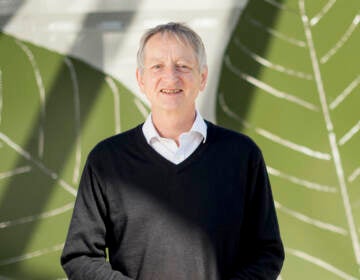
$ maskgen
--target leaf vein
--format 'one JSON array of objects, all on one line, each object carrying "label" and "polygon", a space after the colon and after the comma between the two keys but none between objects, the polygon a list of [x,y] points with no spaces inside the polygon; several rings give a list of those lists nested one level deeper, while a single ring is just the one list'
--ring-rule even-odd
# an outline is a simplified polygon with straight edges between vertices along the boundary
[{"label": "leaf vein", "polygon": [[7,228],[9,227],[27,223],[52,217],[62,214],[74,208],[74,204],[73,202],[65,205],[56,209],[41,213],[41,214],[24,217],[13,220],[6,221],[2,222],[0,222],[0,229]]},{"label": "leaf vein", "polygon": [[359,167],[355,169],[348,178],[348,181],[351,182],[355,181],[355,180],[359,175],[360,177],[360,167]]},{"label": "leaf vein", "polygon": [[266,2],[272,5],[273,6],[285,11],[288,12],[295,13],[293,14],[299,15],[298,11],[297,10],[286,5],[278,2],[274,0],[263,0]]},{"label": "leaf vein", "polygon": [[145,120],[149,114],[149,113],[145,106],[144,105],[139,99],[135,98],[133,100],[137,108],[144,118]]},{"label": "leaf vein", "polygon": [[358,25],[360,21],[360,14],[357,14],[353,20],[349,27],[344,34],[340,39],[326,54],[321,57],[320,61],[323,65],[324,64],[330,60],[339,50],[341,48],[342,48],[349,39],[355,30]]},{"label": "leaf vein", "polygon": [[74,184],[78,182],[79,180],[80,175],[81,155],[81,149],[82,151],[81,142],[81,136],[80,129],[81,131],[80,116],[80,102],[79,85],[77,76],[74,65],[73,64],[71,60],[67,57],[65,57],[64,61],[68,68],[69,69],[72,83],[73,91],[74,103],[75,121],[74,119],[75,125],[75,140],[76,138],[75,145],[76,146],[75,153],[75,162],[73,174],[73,182]]},{"label": "leaf vein", "polygon": [[245,20],[254,26],[278,38],[290,44],[297,46],[297,47],[306,48],[306,44],[304,41],[300,40],[297,39],[284,34],[274,29],[268,27],[263,24],[257,20],[256,20],[251,17],[247,16],[246,15]]},{"label": "leaf vein", "polygon": [[330,105],[330,109],[334,109],[348,97],[360,83],[360,75],[358,75],[358,77],[353,80],[344,90]]},{"label": "leaf vein", "polygon": [[50,177],[54,180],[57,180],[61,187],[62,187],[68,192],[74,196],[76,196],[77,191],[76,190],[76,189],[60,178],[58,174],[48,168],[41,162],[35,159],[31,156],[29,152],[26,151],[4,134],[0,132],[0,140],[1,140],[5,143],[11,148],[26,159],[30,161],[36,166],[45,174]]},{"label": "leaf vein", "polygon": [[281,65],[273,63],[257,54],[252,52],[246,47],[236,38],[235,40],[235,44],[239,47],[240,47],[243,52],[249,56],[254,60],[260,64],[269,68],[288,75],[297,77],[302,79],[311,80],[313,79],[312,75],[299,71],[293,69],[287,68]]},{"label": "leaf vein", "polygon": [[285,248],[286,252],[292,255],[302,259],[318,266],[338,276],[343,279],[348,280],[358,280],[358,279],[344,272],[332,265],[319,258],[315,257],[304,252],[296,249],[290,248]]},{"label": "leaf vein", "polygon": [[305,146],[297,144],[293,142],[276,135],[262,128],[254,126],[248,122],[244,120],[230,109],[226,103],[224,97],[221,92],[218,96],[219,100],[219,104],[224,113],[230,117],[237,121],[247,128],[253,129],[256,133],[270,140],[271,141],[296,151],[304,154],[311,157],[316,158],[323,160],[330,160],[331,156],[327,153],[325,153],[313,150]]},{"label": "leaf vein", "polygon": [[45,136],[44,131],[45,120],[46,116],[45,105],[45,89],[41,75],[40,71],[37,64],[34,56],[30,49],[23,43],[19,40],[15,40],[15,42],[25,54],[27,57],[33,69],[37,86],[39,90],[40,102],[40,119],[39,130],[38,151],[38,155],[41,159],[43,157],[44,149]]},{"label": "leaf vein", "polygon": [[326,222],[321,221],[317,219],[312,218],[297,211],[295,211],[284,206],[279,203],[279,202],[275,201],[275,205],[278,210],[284,213],[301,221],[314,226],[322,229],[328,231],[345,236],[349,234],[348,233],[345,229],[342,228]]},{"label": "leaf vein", "polygon": [[120,100],[119,91],[114,81],[110,76],[106,76],[105,81],[106,79],[106,82],[110,88],[113,95],[114,110],[115,128],[115,133],[117,134],[121,132],[120,113]]},{"label": "leaf vein", "polygon": [[323,192],[336,193],[337,189],[334,187],[327,186],[301,179],[291,175],[286,174],[276,169],[269,166],[267,168],[268,172],[272,175],[280,178],[285,179],[295,184],[306,187],[306,188],[314,190]]},{"label": "leaf vein", "polygon": [[14,176],[15,175],[17,175],[27,173],[31,171],[31,166],[22,166],[24,167],[19,167],[15,169],[8,171],[0,173],[0,179],[2,179]]},{"label": "leaf vein", "polygon": [[328,12],[333,6],[336,2],[336,0],[329,0],[320,11],[320,12],[313,17],[310,21],[311,26],[315,26]]},{"label": "leaf vein", "polygon": [[224,60],[226,65],[229,70],[242,79],[256,87],[261,89],[269,94],[278,98],[283,99],[287,101],[303,107],[309,110],[315,111],[319,111],[318,107],[311,103],[301,99],[295,96],[281,91],[265,83],[260,80],[241,71],[232,64],[228,55],[226,55]]},{"label": "leaf vein", "polygon": [[0,260],[0,266],[2,266],[20,262],[26,260],[30,259],[58,251],[60,251],[63,249],[64,245],[64,243],[60,244],[59,244],[52,246],[52,247],[39,250],[33,252],[18,256],[6,259]]},{"label": "leaf vein", "polygon": [[348,142],[355,134],[359,132],[360,128],[360,119],[357,124],[356,124],[346,133],[345,134],[339,141],[339,145],[342,146]]}]

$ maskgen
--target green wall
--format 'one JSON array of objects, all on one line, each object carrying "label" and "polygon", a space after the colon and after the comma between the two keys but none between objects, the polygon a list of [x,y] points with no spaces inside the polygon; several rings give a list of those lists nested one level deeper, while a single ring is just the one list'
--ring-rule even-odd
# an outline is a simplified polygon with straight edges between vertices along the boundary
[{"label": "green wall", "polygon": [[275,1],[254,0],[249,2],[238,23],[224,56],[217,100],[217,119],[220,124],[242,132],[253,138],[261,148],[268,166],[284,243],[286,248],[286,258],[282,279],[348,279],[359,278],[360,178],[360,119],[359,68],[360,62],[359,1],[305,1],[301,0]]},{"label": "green wall", "polygon": [[65,276],[60,266],[60,254],[66,235],[79,179],[87,154],[96,143],[104,138],[128,129],[143,121],[148,108],[119,82],[90,67],[86,64],[70,57],[66,57],[18,40],[2,33],[0,39],[0,225],[0,277],[20,279],[58,279]]},{"label": "green wall", "polygon": [[[358,0],[306,0],[254,0],[249,2],[237,24],[224,55],[217,97],[216,115],[218,123],[246,134],[253,138],[262,149],[268,167],[286,253],[281,279],[358,279],[360,258],[359,240],[360,210],[360,131],[359,59],[360,34],[358,25],[360,8]],[[66,57],[0,33],[0,279],[60,279],[65,277],[59,261],[70,218],[80,174],[88,152],[101,139],[134,126],[143,121],[148,111],[147,107],[118,81],[72,57]]]}]

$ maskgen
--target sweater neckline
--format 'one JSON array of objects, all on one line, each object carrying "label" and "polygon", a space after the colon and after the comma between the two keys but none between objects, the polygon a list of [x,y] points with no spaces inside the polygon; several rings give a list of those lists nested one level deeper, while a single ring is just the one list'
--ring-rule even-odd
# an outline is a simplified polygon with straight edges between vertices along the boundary
[{"label": "sweater neckline", "polygon": [[210,141],[212,141],[212,136],[214,128],[213,129],[213,124],[206,120],[204,120],[207,125],[207,138],[205,142],[201,142],[200,144],[191,155],[181,162],[176,164],[167,159],[160,154],[149,145],[142,131],[142,123],[137,127],[136,132],[137,136],[136,139],[139,139],[138,144],[141,150],[147,155],[149,159],[156,164],[163,166],[163,167],[177,172],[181,170],[193,162],[201,156],[206,148],[209,146]]}]

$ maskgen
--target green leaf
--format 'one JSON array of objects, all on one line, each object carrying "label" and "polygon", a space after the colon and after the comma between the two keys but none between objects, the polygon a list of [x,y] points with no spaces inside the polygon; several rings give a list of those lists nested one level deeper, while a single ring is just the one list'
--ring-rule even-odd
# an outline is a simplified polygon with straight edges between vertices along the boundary
[{"label": "green leaf", "polygon": [[94,145],[101,140],[114,134],[128,129],[143,121],[148,109],[139,99],[119,82],[81,61],[55,53],[0,33],[0,249],[0,277],[24,279],[49,279],[64,278],[64,273],[60,266],[60,254],[66,236],[80,175],[87,155]]},{"label": "green leaf", "polygon": [[218,92],[217,113],[218,123],[249,135],[256,141],[263,151],[270,175],[283,239],[286,250],[286,261],[281,275],[283,279],[358,279],[360,259],[359,229],[360,225],[360,121],[359,107],[360,101],[359,86],[360,82],[359,65],[360,34],[359,30],[360,6],[357,0],[340,1],[332,0],[311,1],[307,0],[250,0],[239,21],[225,53]]}]

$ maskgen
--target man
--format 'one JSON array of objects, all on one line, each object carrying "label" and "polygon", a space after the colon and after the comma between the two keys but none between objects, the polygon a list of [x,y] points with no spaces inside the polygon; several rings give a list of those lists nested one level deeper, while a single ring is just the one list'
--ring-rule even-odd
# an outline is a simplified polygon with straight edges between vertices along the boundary
[{"label": "man", "polygon": [[[195,107],[196,96],[205,88],[208,73],[204,47],[200,38],[194,31],[182,24],[170,23],[152,28],[143,36],[138,53],[138,65],[136,76],[140,88],[150,101],[151,113],[144,124],[102,141],[89,154],[83,173],[68,235],[61,261],[69,279],[121,279],[192,280],[276,279],[282,267],[284,253],[269,182],[261,152],[255,144],[246,136],[217,126],[202,119]],[[109,262],[105,261],[107,247]]]}]

